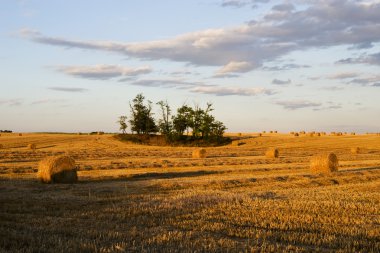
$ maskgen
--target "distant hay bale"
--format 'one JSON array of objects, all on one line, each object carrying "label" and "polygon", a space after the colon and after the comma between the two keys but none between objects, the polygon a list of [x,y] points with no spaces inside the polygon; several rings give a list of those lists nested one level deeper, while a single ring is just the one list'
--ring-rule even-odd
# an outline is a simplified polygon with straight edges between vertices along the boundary
[{"label": "distant hay bale", "polygon": [[294,136],[298,137],[299,135],[299,133],[294,133]]},{"label": "distant hay bale", "polygon": [[266,133],[266,131],[262,131],[262,133]]},{"label": "distant hay bale", "polygon": [[319,133],[314,134],[317,136],[321,136],[321,133],[317,132]]},{"label": "distant hay bale", "polygon": [[293,135],[296,133],[293,131],[291,131],[290,134]]},{"label": "distant hay bale", "polygon": [[305,134],[307,132],[303,131],[300,131],[300,134]]},{"label": "distant hay bale", "polygon": [[57,156],[49,157],[41,161],[39,164],[37,176],[38,179],[45,183],[73,183],[78,180],[76,167],[74,159],[68,156],[63,155]]},{"label": "distant hay bale", "polygon": [[271,148],[267,150],[265,154],[266,157],[269,158],[277,158],[279,157],[279,153],[278,149],[274,148]]},{"label": "distant hay bale", "polygon": [[37,148],[36,144],[32,143],[33,144],[28,144],[27,148],[28,146],[28,150],[29,149],[35,150]]},{"label": "distant hay bale", "polygon": [[278,131],[274,131],[274,133],[278,133]]},{"label": "distant hay bale", "polygon": [[19,133],[18,136],[22,136],[22,133]]},{"label": "distant hay bale", "polygon": [[262,133],[259,133],[258,136],[261,137],[262,135]]},{"label": "distant hay bale", "polygon": [[355,132],[351,132],[351,135],[356,135],[356,133]]},{"label": "distant hay bale", "polygon": [[274,132],[272,131],[268,132],[272,134]]},{"label": "distant hay bale", "polygon": [[236,134],[240,137],[242,136],[242,133],[240,133]]},{"label": "distant hay bale", "polygon": [[192,158],[206,158],[206,149],[200,148],[201,149],[197,149],[192,152]]},{"label": "distant hay bale", "polygon": [[329,153],[325,154],[319,154],[312,157],[310,161],[310,170],[314,173],[330,173],[338,170],[339,163],[338,160],[337,156],[333,153]]},{"label": "distant hay bale", "polygon": [[358,147],[355,147],[351,148],[351,153],[354,154],[359,154],[360,152],[360,148]]}]

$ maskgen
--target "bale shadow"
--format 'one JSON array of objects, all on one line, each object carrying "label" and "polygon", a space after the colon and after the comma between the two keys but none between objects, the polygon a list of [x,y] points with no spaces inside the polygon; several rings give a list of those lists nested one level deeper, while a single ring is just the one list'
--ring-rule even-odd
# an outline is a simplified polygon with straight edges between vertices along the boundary
[{"label": "bale shadow", "polygon": [[126,177],[125,179],[129,181],[145,180],[156,179],[169,179],[187,177],[195,177],[207,175],[218,174],[220,173],[216,171],[209,171],[201,170],[199,171],[179,172],[155,173],[157,172],[149,173],[137,174],[130,176]]},{"label": "bale shadow", "polygon": [[340,170],[337,172],[353,172],[368,171],[380,170],[380,166],[376,166],[374,167],[370,167],[360,168],[352,169]]}]

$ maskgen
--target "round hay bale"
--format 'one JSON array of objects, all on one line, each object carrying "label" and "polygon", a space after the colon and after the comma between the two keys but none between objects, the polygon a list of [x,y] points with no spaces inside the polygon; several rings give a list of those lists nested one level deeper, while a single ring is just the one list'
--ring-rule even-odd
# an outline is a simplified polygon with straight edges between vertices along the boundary
[{"label": "round hay bale", "polygon": [[258,136],[261,137],[262,135],[262,133],[259,133]]},{"label": "round hay bale", "polygon": [[200,148],[201,149],[197,149],[192,152],[192,158],[206,158],[206,149]]},{"label": "round hay bale", "polygon": [[242,133],[239,133],[237,134],[239,138],[240,137],[242,136]]},{"label": "round hay bale", "polygon": [[319,154],[312,157],[310,161],[310,170],[314,173],[330,173],[338,170],[339,163],[338,160],[337,156],[333,153],[329,153],[325,154]]},{"label": "round hay bale", "polygon": [[62,155],[58,156],[48,157],[40,162],[39,164],[37,176],[38,179],[45,183],[75,183],[78,179],[77,174],[77,170],[74,159],[68,156]]},{"label": "round hay bale", "polygon": [[35,145],[37,144],[31,143],[33,144],[28,144],[27,148],[28,146],[28,150],[29,149],[35,150],[37,146]]},{"label": "round hay bale", "polygon": [[351,132],[351,135],[356,135],[356,133],[355,132]]},{"label": "round hay bale", "polygon": [[294,136],[297,137],[299,136],[299,133],[294,133]]},{"label": "round hay bale", "polygon": [[359,154],[360,152],[360,148],[358,147],[355,147],[351,148],[351,153],[354,154]]},{"label": "round hay bale", "polygon": [[22,136],[22,133],[19,133],[18,136]]},{"label": "round hay bale", "polygon": [[279,156],[279,152],[277,148],[271,148],[267,150],[265,154],[266,157],[269,158],[278,158]]}]

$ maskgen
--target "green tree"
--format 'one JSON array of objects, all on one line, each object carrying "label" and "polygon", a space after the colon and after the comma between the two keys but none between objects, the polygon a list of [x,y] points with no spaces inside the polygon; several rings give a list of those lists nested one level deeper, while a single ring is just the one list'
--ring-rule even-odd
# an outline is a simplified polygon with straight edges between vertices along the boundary
[{"label": "green tree", "polygon": [[116,122],[120,124],[120,128],[119,129],[123,132],[121,133],[125,134],[127,127],[127,122],[126,124],[127,116],[122,116],[124,115],[120,116],[118,121]]},{"label": "green tree", "polygon": [[184,105],[177,110],[177,115],[173,117],[173,128],[177,136],[182,136],[185,130],[189,131],[190,128],[192,131],[192,139],[216,140],[220,140],[223,136],[225,130],[227,129],[222,122],[216,120],[214,116],[210,114],[214,110],[211,103],[207,103],[206,109],[202,109],[197,104],[194,109],[186,105]]},{"label": "green tree", "polygon": [[130,104],[131,114],[130,124],[132,132],[136,132],[138,134],[145,134],[156,133],[157,131],[158,130],[153,117],[152,108],[152,102],[148,100],[146,105],[145,103],[144,105],[145,99],[145,98],[142,94],[138,94],[133,100],[133,104]]},{"label": "green tree", "polygon": [[210,134],[210,138],[215,139],[213,140],[219,141],[223,138],[223,134],[224,134],[226,129],[227,129],[223,123],[219,121],[213,121],[211,125]]},{"label": "green tree", "polygon": [[171,120],[170,121],[171,111],[170,106],[169,106],[167,101],[160,101],[156,104],[159,105],[161,110],[161,118],[159,119],[158,126],[160,133],[167,136],[168,137],[171,135],[173,127],[173,124]]},{"label": "green tree", "polygon": [[193,113],[194,113],[192,108],[186,105],[183,105],[183,106],[177,109],[177,115],[172,117],[173,121],[173,125],[174,131],[177,136],[181,136],[183,135],[185,131],[189,132],[189,127],[190,129],[191,125],[192,120],[191,120]]}]

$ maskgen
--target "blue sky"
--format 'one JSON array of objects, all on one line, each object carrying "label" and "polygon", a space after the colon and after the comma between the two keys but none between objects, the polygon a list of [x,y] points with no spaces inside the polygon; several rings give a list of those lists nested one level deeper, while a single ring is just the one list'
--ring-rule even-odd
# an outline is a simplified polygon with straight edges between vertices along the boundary
[{"label": "blue sky", "polygon": [[[266,130],[276,130],[285,132],[297,130],[378,132],[380,124],[380,0],[341,1],[337,0],[312,1],[308,0],[283,1],[265,0],[155,1],[151,0],[107,1],[94,0],[90,1],[3,0],[0,9],[0,119],[0,129],[10,129],[16,131],[118,131],[117,116],[129,114],[129,102],[140,92],[152,101],[167,100],[173,109],[185,104],[205,106],[208,101],[214,104],[214,115],[233,132],[250,132]],[[158,117],[158,107],[154,108]]]}]

